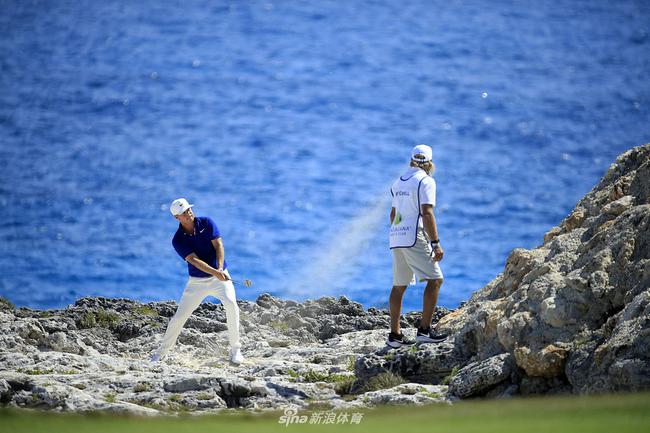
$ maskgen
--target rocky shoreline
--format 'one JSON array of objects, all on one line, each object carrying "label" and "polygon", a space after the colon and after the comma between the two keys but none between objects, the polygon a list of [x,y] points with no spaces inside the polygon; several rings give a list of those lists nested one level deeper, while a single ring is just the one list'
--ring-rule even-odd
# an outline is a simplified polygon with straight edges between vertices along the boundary
[{"label": "rocky shoreline", "polygon": [[[619,157],[596,187],[585,196],[565,220],[546,234],[543,245],[533,250],[515,249],[508,258],[505,270],[456,311],[437,310],[438,329],[451,335],[445,342],[392,350],[384,345],[390,317],[385,309],[365,308],[344,297],[293,302],[262,294],[255,302],[239,301],[246,363],[239,366],[227,362],[225,313],[220,304],[204,303],[187,322],[173,353],[162,363],[148,362],[177,306],[174,302],[141,303],[125,299],[83,298],[67,309],[40,311],[0,303],[0,404],[7,406],[63,411],[115,411],[142,414],[181,413],[211,413],[237,407],[256,411],[288,408],[322,410],[366,407],[381,404],[414,404],[449,403],[463,398],[562,393],[597,393],[650,389],[650,144],[634,148]],[[420,314],[410,313],[403,317],[403,327],[412,332]]]},{"label": "rocky shoreline", "polygon": [[[384,346],[389,319],[387,310],[367,309],[344,297],[338,299],[329,297],[301,303],[281,300],[264,293],[255,302],[239,301],[245,363],[239,366],[228,363],[225,311],[220,304],[206,303],[201,305],[185,326],[173,351],[163,362],[152,364],[148,359],[158,345],[168,321],[175,312],[176,302],[141,303],[125,299],[83,298],[67,309],[40,311],[1,305],[0,322],[4,331],[0,337],[0,400],[5,405],[68,411],[87,411],[92,410],[125,411],[141,414],[167,412],[213,412],[228,408],[243,408],[257,410],[287,408],[345,408],[367,406],[384,402],[425,403],[449,400],[446,386],[411,384],[394,375],[382,375],[384,383],[365,388],[365,392],[352,394],[351,388],[355,381],[354,366],[357,359]],[[418,319],[418,313],[405,315],[403,325],[412,328]],[[396,389],[380,391],[386,385],[401,385]],[[438,318],[448,312],[440,309]]]}]

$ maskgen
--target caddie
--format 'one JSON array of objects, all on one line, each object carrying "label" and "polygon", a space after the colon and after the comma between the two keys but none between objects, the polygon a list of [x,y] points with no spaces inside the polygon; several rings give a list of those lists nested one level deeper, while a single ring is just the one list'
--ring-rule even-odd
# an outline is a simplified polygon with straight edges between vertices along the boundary
[{"label": "caddie", "polygon": [[[393,183],[391,188],[392,206],[390,213],[390,229],[389,236],[392,255],[393,285],[389,299],[391,327],[387,342],[388,346],[395,347],[417,343],[436,343],[444,340],[446,335],[435,332],[431,327],[432,319],[443,277],[439,262],[443,259],[444,252],[440,244],[434,211],[436,203],[436,183],[432,176],[435,169],[432,159],[432,150],[428,145],[419,144],[412,149],[409,169]],[[400,320],[403,295],[414,276],[419,281],[427,281],[424,293],[422,314],[415,341],[408,338],[400,331]]]}]

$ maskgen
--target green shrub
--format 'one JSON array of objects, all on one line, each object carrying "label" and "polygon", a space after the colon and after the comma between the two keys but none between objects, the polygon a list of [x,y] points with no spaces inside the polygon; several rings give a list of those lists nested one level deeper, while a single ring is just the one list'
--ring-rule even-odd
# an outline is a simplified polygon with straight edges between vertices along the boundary
[{"label": "green shrub", "polygon": [[458,366],[454,366],[449,374],[443,379],[441,383],[444,385],[449,385],[450,381],[457,375],[460,370],[460,367]]},{"label": "green shrub", "polygon": [[278,320],[274,321],[269,322],[269,326],[270,326],[274,329],[280,331],[286,331],[290,329],[289,325],[285,322]]},{"label": "green shrub", "polygon": [[347,370],[352,372],[355,370],[356,358],[355,356],[349,356],[348,359],[347,366]]},{"label": "green shrub", "polygon": [[385,372],[371,378],[363,385],[359,391],[359,393],[363,393],[385,389],[392,388],[406,382],[402,377],[394,373],[390,372]]},{"label": "green shrub", "polygon": [[0,296],[0,304],[8,308],[13,310],[15,309],[15,305],[9,300],[6,298],[2,296]]},{"label": "green shrub", "polygon": [[98,326],[106,328],[112,328],[119,323],[119,317],[116,313],[111,311],[107,311],[103,309],[99,309],[96,314],[97,324]]},{"label": "green shrub", "polygon": [[95,315],[93,312],[89,311],[84,313],[80,319],[78,324],[80,328],[85,329],[93,328],[97,324],[96,320]]},{"label": "green shrub", "polygon": [[173,394],[167,399],[171,402],[178,403],[182,401],[182,396],[179,394]]},{"label": "green shrub", "polygon": [[135,313],[146,316],[150,316],[154,317],[159,316],[159,314],[156,310],[152,308],[147,305],[136,305],[138,306],[134,307],[132,311]]},{"label": "green shrub", "polygon": [[96,312],[88,311],[84,313],[79,321],[79,327],[83,329],[88,329],[97,326],[110,329],[114,328],[119,322],[119,316],[117,313],[100,308]]},{"label": "green shrub", "polygon": [[404,388],[400,390],[400,393],[406,395],[412,395],[416,394],[420,392],[425,392],[426,390],[426,388],[422,387],[419,387],[415,388]]},{"label": "green shrub", "polygon": [[17,370],[18,372],[30,375],[42,375],[53,374],[55,370],[49,369],[41,369],[37,367],[36,368],[30,369],[24,369],[20,368]]},{"label": "green shrub", "polygon": [[329,375],[325,373],[315,371],[310,369],[305,373],[302,376],[302,380],[305,382],[323,382],[327,381]]},{"label": "green shrub", "polygon": [[287,375],[290,376],[290,381],[295,382],[302,382],[313,383],[318,382],[337,383],[346,381],[351,376],[344,374],[330,374],[328,373],[315,371],[311,369],[304,373],[299,373],[292,369],[287,370]]},{"label": "green shrub", "polygon": [[336,393],[341,396],[346,396],[352,394],[351,389],[356,380],[355,376],[349,376],[344,380],[340,380],[342,381],[337,382],[334,388]]},{"label": "green shrub", "polygon": [[146,383],[139,383],[134,386],[134,392],[138,393],[143,392],[149,391],[152,389],[151,388],[150,384]]},{"label": "green shrub", "polygon": [[314,412],[319,411],[329,411],[333,409],[333,407],[332,403],[328,401],[318,400],[312,400],[314,401],[309,401],[305,409],[306,411],[310,411]]}]

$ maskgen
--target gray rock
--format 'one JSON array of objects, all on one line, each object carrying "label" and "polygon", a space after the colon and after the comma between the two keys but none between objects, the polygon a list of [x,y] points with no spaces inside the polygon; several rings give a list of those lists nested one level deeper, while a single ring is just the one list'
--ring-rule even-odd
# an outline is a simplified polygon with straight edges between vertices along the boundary
[{"label": "gray rock", "polygon": [[282,302],[278,299],[267,293],[262,293],[264,294],[259,295],[256,301],[256,304],[263,308],[268,309],[275,307],[282,307]]},{"label": "gray rock", "polygon": [[436,384],[441,382],[454,368],[464,362],[462,355],[452,343],[442,343],[438,344],[425,344],[418,346],[404,347],[397,349],[393,349],[386,347],[358,359],[355,364],[355,375],[359,382],[356,386],[360,386],[371,378],[385,372],[391,372],[411,381],[415,382]]},{"label": "gray rock", "polygon": [[209,386],[203,381],[201,377],[186,377],[184,378],[176,379],[164,382],[163,388],[166,392],[181,393],[188,391],[204,390]]},{"label": "gray rock", "polygon": [[77,354],[82,352],[84,350],[80,347],[80,343],[83,344],[76,338],[68,338],[67,334],[61,331],[52,333],[45,338],[44,345],[52,350]]},{"label": "gray rock", "polygon": [[441,319],[437,328],[454,336],[456,345],[462,347],[465,357],[461,365],[471,362],[482,362],[504,351],[512,355],[518,368],[513,378],[521,393],[528,394],[567,392],[583,393],[649,389],[650,353],[649,341],[650,253],[650,144],[632,149],[619,157],[596,187],[579,202],[572,213],[546,235],[542,246],[533,250],[515,249],[508,259],[504,273],[475,294],[463,307]]},{"label": "gray rock", "polygon": [[566,380],[556,377],[550,378],[524,376],[519,383],[519,393],[522,395],[538,395],[561,394],[566,394],[571,392],[571,387]]},{"label": "gray rock", "polygon": [[447,395],[447,387],[439,385],[424,385],[416,383],[407,383],[390,388],[376,391],[368,392],[360,395],[354,400],[365,406],[392,405],[422,405],[436,403],[445,403],[449,402]]},{"label": "gray rock", "polygon": [[509,378],[513,371],[512,355],[508,353],[495,356],[482,361],[471,363],[459,370],[457,374],[449,381],[449,392],[461,398],[465,398],[484,394],[492,388]]},{"label": "gray rock", "polygon": [[6,403],[10,401],[11,399],[11,395],[13,394],[13,390],[9,383],[4,379],[0,379],[0,403]]}]

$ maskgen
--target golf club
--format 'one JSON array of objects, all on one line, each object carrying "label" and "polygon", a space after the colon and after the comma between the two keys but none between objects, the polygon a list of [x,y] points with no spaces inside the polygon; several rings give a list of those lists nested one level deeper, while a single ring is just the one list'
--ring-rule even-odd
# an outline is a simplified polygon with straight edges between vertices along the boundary
[{"label": "golf club", "polygon": [[247,287],[251,287],[253,284],[253,282],[252,281],[248,279],[243,279],[245,280],[241,281],[230,279],[234,284],[238,284],[243,285]]}]

